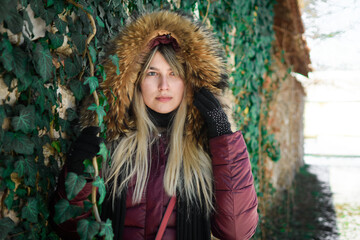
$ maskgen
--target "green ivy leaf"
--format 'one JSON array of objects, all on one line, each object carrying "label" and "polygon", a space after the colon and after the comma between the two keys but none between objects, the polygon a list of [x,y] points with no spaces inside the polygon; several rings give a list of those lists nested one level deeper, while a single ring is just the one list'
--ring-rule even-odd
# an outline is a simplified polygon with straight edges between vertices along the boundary
[{"label": "green ivy leaf", "polygon": [[106,147],[105,143],[101,143],[100,145],[100,149],[98,153],[98,155],[101,155],[103,159],[103,161],[106,161],[107,159],[108,151]]},{"label": "green ivy leaf", "polygon": [[8,217],[5,217],[0,219],[0,231],[1,233],[0,240],[5,240],[7,237],[8,233],[12,231],[15,227],[15,223]]},{"label": "green ivy leaf", "polygon": [[16,190],[16,195],[22,198],[24,198],[27,194],[27,190],[19,188]]},{"label": "green ivy leaf", "polygon": [[52,106],[57,105],[57,99],[59,95],[58,95],[56,90],[58,89],[52,87],[51,85],[49,88],[45,88],[45,95],[47,98],[47,102],[52,105]]},{"label": "green ivy leaf", "polygon": [[5,181],[5,183],[6,187],[10,189],[10,190],[14,190],[15,188],[15,184],[10,178],[6,178]]},{"label": "green ivy leaf", "polygon": [[40,17],[43,12],[45,11],[44,6],[42,0],[31,0],[30,3],[31,8],[34,12],[35,13],[35,17]]},{"label": "green ivy leaf", "polygon": [[55,212],[54,219],[55,223],[60,224],[71,218],[72,218],[73,215],[70,203],[65,199],[60,199],[55,205]]},{"label": "green ivy leaf", "polygon": [[65,6],[64,1],[60,0],[56,0],[54,3],[54,7],[56,11],[57,14],[59,14],[63,12],[65,8]]},{"label": "green ivy leaf", "polygon": [[59,71],[59,76],[61,81],[60,82],[61,85],[65,85],[65,73],[63,65],[61,65]]},{"label": "green ivy leaf", "polygon": [[34,198],[29,198],[27,203],[25,207],[23,207],[21,217],[28,220],[29,222],[36,223],[38,222],[38,213],[39,213],[37,205],[37,200]]},{"label": "green ivy leaf", "polygon": [[55,148],[58,153],[62,152],[61,151],[60,142],[58,141],[52,141],[51,144],[51,146]]},{"label": "green ivy leaf", "polygon": [[96,66],[97,72],[97,74],[101,75],[103,79],[104,82],[106,79],[106,74],[103,66],[99,64],[99,65]]},{"label": "green ivy leaf", "polygon": [[63,132],[67,132],[65,133],[69,132],[71,127],[70,122],[61,118],[59,118],[59,124],[61,128],[62,133]]},{"label": "green ivy leaf", "polygon": [[74,95],[77,100],[81,100],[85,95],[85,90],[83,85],[80,81],[76,80],[74,80],[70,82],[70,88],[72,91]]},{"label": "green ivy leaf", "polygon": [[3,142],[5,133],[4,129],[0,128],[0,149],[2,149],[2,147],[4,140]]},{"label": "green ivy leaf", "polygon": [[98,187],[99,192],[100,196],[99,200],[99,204],[103,204],[102,203],[104,199],[106,194],[106,190],[104,182],[102,178],[98,176],[97,176],[95,180],[92,184],[93,186]]},{"label": "green ivy leaf", "polygon": [[25,197],[27,194],[27,190],[20,188],[19,187],[16,191],[16,195],[17,195],[22,198],[26,198]]},{"label": "green ivy leaf", "polygon": [[62,45],[64,41],[64,36],[62,34],[58,33],[52,34],[53,33],[49,33],[48,32],[51,43],[51,47],[52,49],[56,49],[62,46]]},{"label": "green ivy leaf", "polygon": [[55,25],[58,30],[60,34],[65,34],[66,30],[66,26],[67,26],[66,22],[62,21],[59,17],[56,17],[55,21]]},{"label": "green ivy leaf", "polygon": [[91,175],[95,173],[95,170],[92,164],[92,161],[88,160],[90,159],[85,159],[83,163],[84,164],[84,168],[85,168],[84,172],[89,173]]},{"label": "green ivy leaf", "polygon": [[17,172],[19,177],[22,177],[24,175],[25,167],[25,161],[23,157],[21,157],[15,164],[15,170],[13,171]]},{"label": "green ivy leaf", "polygon": [[77,33],[73,33],[71,37],[71,38],[79,52],[81,53],[84,52],[85,48],[86,41],[87,37],[84,35]]},{"label": "green ivy leaf", "polygon": [[25,176],[25,185],[30,186],[35,186],[36,180],[36,176],[37,172],[36,163],[33,157],[34,156],[28,156],[26,157],[25,158],[24,164]]},{"label": "green ivy leaf", "polygon": [[96,55],[97,53],[95,49],[92,45],[89,45],[88,48],[93,64],[94,63],[96,62]]},{"label": "green ivy leaf", "polygon": [[16,75],[18,78],[22,78],[25,74],[27,70],[27,65],[28,59],[26,53],[18,47],[16,47],[13,52],[14,58],[14,71]]},{"label": "green ivy leaf", "polygon": [[[75,26],[73,19],[68,15],[66,17],[66,21],[69,29],[69,33],[66,35],[70,36],[69,35],[71,36],[71,33],[74,32],[78,31]],[[69,8],[72,8],[72,5],[69,5]]]},{"label": "green ivy leaf", "polygon": [[74,199],[78,193],[82,190],[86,183],[86,181],[85,177],[81,175],[77,175],[76,173],[70,172],[67,175],[65,182],[65,186],[67,197],[70,200]]},{"label": "green ivy leaf", "polygon": [[56,10],[53,8],[48,8],[42,12],[41,16],[45,21],[46,25],[48,25],[52,23],[56,14]]},{"label": "green ivy leaf", "polygon": [[80,236],[80,239],[83,240],[91,240],[98,232],[100,228],[100,224],[98,222],[85,219],[83,219],[79,221],[77,227],[77,231]]},{"label": "green ivy leaf", "polygon": [[[45,108],[45,93],[46,91],[43,84],[40,79],[36,79],[38,80],[34,80],[32,84],[32,89],[37,91],[38,93],[38,95],[35,101],[35,104],[40,107],[40,112],[36,112],[36,115],[44,113]],[[43,124],[39,125],[39,122],[42,122],[43,115],[39,118],[36,116],[36,126],[42,128]],[[37,121],[40,119],[42,121]]]},{"label": "green ivy leaf", "polygon": [[85,83],[84,81],[84,85],[87,84],[89,85],[90,89],[90,94],[91,94],[95,91],[98,86],[99,88],[99,85],[97,77],[93,76],[91,77],[87,77]]},{"label": "green ivy leaf", "polygon": [[93,103],[93,104],[88,107],[88,110],[95,111],[96,111],[98,117],[99,123],[99,127],[102,124],[104,116],[106,116],[106,113],[103,106],[97,106],[97,105]]},{"label": "green ivy leaf", "polygon": [[39,96],[36,100],[36,104],[39,105],[40,105],[40,111],[37,111],[36,114],[36,126],[40,128],[41,129],[45,128],[49,129],[50,125],[49,116],[44,116],[43,111],[44,113],[44,109],[45,99],[43,96]]},{"label": "green ivy leaf", "polygon": [[112,62],[116,67],[117,68],[116,73],[118,75],[120,74],[119,65],[119,59],[117,55],[109,55],[109,57],[112,61]]},{"label": "green ivy leaf", "polygon": [[[37,224],[30,225],[30,223],[28,222],[26,222],[25,225],[28,230],[27,236],[28,234],[28,239],[41,239],[40,234],[41,234],[39,230],[38,229],[40,228],[40,224],[39,223]],[[26,239],[21,239],[24,240]]]},{"label": "green ivy leaf", "polygon": [[38,95],[45,95],[46,90],[45,88],[42,80],[36,76],[33,76],[33,79],[32,84],[33,90],[34,90],[40,94]]},{"label": "green ivy leaf", "polygon": [[55,232],[51,232],[50,234],[46,236],[46,239],[51,240],[59,240],[59,237]]},{"label": "green ivy leaf", "polygon": [[87,5],[89,6],[85,7],[85,10],[91,14],[95,14],[94,13],[93,9],[91,5]]},{"label": "green ivy leaf", "polygon": [[38,194],[37,196],[38,202],[39,213],[46,219],[48,219],[49,215],[49,211],[47,205],[42,197]]},{"label": "green ivy leaf", "polygon": [[14,199],[14,193],[15,192],[11,191],[10,192],[6,198],[4,202],[6,206],[8,209],[12,209],[12,207]]},{"label": "green ivy leaf", "polygon": [[9,91],[13,91],[12,87],[11,89],[12,83],[12,82],[15,78],[15,76],[10,72],[7,72],[3,73],[3,80],[6,85],[9,89]]},{"label": "green ivy leaf", "polygon": [[14,34],[20,33],[22,30],[23,24],[23,20],[20,14],[18,13],[16,9],[11,9],[10,11],[6,13],[6,17],[5,21],[9,30]]},{"label": "green ivy leaf", "polygon": [[52,74],[53,65],[52,62],[52,57],[48,48],[44,48],[40,43],[37,43],[34,55],[34,57],[36,64],[36,70],[45,81],[49,80],[51,78]]},{"label": "green ivy leaf", "polygon": [[27,136],[21,133],[18,133],[6,132],[4,138],[4,151],[8,152],[13,151],[20,154],[29,154],[29,155],[33,154],[35,145],[34,144]]},{"label": "green ivy leaf", "polygon": [[87,212],[91,210],[93,206],[93,204],[89,201],[84,201],[84,212]]},{"label": "green ivy leaf", "polygon": [[49,7],[53,5],[54,4],[54,0],[47,0],[47,7]]},{"label": "green ivy leaf", "polygon": [[76,76],[80,73],[81,69],[82,68],[75,63],[77,62],[73,62],[70,58],[66,58],[65,61],[65,72],[68,78],[71,78]]},{"label": "green ivy leaf", "polygon": [[7,116],[6,115],[5,109],[3,105],[0,105],[0,126],[2,126],[4,120]]},{"label": "green ivy leaf", "polygon": [[6,37],[2,39],[1,46],[3,49],[1,56],[1,58],[0,58],[3,64],[5,69],[10,72],[13,68],[14,57],[13,54],[13,47],[7,37]]},{"label": "green ivy leaf", "polygon": [[18,91],[23,91],[27,90],[30,85],[31,85],[33,80],[33,76],[29,73],[31,72],[26,72],[23,76],[19,78],[21,80],[18,83]]},{"label": "green ivy leaf", "polygon": [[99,26],[104,28],[105,27],[104,23],[99,16],[96,16],[96,19]]},{"label": "green ivy leaf", "polygon": [[16,2],[8,0],[7,1],[5,0],[5,1],[1,3],[3,4],[2,7],[0,9],[0,22],[3,22],[6,18],[7,13],[12,9],[16,9],[16,4],[17,6]]},{"label": "green ivy leaf", "polygon": [[54,220],[56,224],[60,224],[78,215],[82,212],[82,209],[79,207],[74,205],[70,205],[69,201],[68,201],[65,199],[60,199],[55,205],[55,211]]},{"label": "green ivy leaf", "polygon": [[114,237],[114,235],[112,227],[112,223],[110,219],[107,219],[106,222],[101,222],[101,230],[99,234],[101,236],[105,236],[105,240],[112,240]]},{"label": "green ivy leaf", "polygon": [[15,131],[21,130],[21,131],[25,133],[29,133],[33,130],[35,129],[35,107],[32,105],[31,105],[24,108],[20,111],[19,117],[14,117],[12,120],[12,126],[13,126]]},{"label": "green ivy leaf", "polygon": [[10,155],[11,156],[7,155],[9,156],[5,156],[5,159],[1,159],[2,161],[2,166],[6,167],[5,169],[3,168],[1,173],[1,177],[4,178],[9,178],[10,180],[10,176],[14,169],[13,168],[14,157]]}]

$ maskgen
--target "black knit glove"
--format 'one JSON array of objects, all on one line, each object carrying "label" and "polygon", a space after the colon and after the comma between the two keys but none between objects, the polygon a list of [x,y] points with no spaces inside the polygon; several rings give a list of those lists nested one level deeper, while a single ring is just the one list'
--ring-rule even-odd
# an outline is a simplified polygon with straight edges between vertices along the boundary
[{"label": "black knit glove", "polygon": [[202,87],[198,92],[195,92],[194,97],[194,104],[204,118],[208,129],[208,137],[211,138],[223,135],[232,133],[230,124],[226,115],[219,102],[210,91]]},{"label": "black knit glove", "polygon": [[92,159],[98,153],[100,149],[100,145],[104,140],[103,138],[96,136],[100,132],[100,128],[92,126],[83,129],[80,135],[71,146],[69,151],[67,155],[67,159],[66,163],[68,172],[74,172],[77,174],[82,174],[84,171],[84,166],[83,161],[86,159]]}]

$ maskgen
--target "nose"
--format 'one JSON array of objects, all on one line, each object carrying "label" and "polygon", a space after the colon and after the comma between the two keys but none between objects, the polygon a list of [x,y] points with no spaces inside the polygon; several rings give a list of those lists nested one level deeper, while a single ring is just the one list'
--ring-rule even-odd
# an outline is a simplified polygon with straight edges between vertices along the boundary
[{"label": "nose", "polygon": [[161,76],[159,84],[159,91],[167,90],[169,89],[169,85],[168,80],[166,76]]}]

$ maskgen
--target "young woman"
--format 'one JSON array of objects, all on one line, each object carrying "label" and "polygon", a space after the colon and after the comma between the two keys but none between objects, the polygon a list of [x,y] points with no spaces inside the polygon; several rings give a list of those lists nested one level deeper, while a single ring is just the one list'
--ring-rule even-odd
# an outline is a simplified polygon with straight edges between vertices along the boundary
[{"label": "young woman", "polygon": [[[110,108],[106,115],[107,137],[105,141],[111,153],[111,162],[103,165],[103,176],[107,184],[107,197],[103,205],[102,218],[111,218],[116,239],[154,239],[171,197],[176,196],[176,203],[167,224],[163,239],[210,239],[211,235],[221,239],[249,239],[254,233],[258,222],[257,207],[257,199],[247,151],[241,132],[232,132],[229,121],[232,117],[226,115],[224,109],[229,108],[222,101],[228,79],[221,47],[207,28],[189,18],[173,12],[160,11],[141,16],[127,25],[119,35],[110,45],[107,55],[116,55],[119,59],[119,68],[107,57],[104,62],[107,78],[101,86],[108,100]],[[81,123],[85,128],[70,150],[57,193],[56,199],[66,198],[62,181],[68,172],[83,173],[83,159],[94,157],[99,150],[100,138],[96,136],[99,130],[95,127],[85,127],[92,125],[94,117],[91,112],[82,111]],[[56,226],[58,232],[64,238],[77,238],[76,221],[87,216],[85,215]],[[70,203],[80,205],[90,194],[91,182]]]}]

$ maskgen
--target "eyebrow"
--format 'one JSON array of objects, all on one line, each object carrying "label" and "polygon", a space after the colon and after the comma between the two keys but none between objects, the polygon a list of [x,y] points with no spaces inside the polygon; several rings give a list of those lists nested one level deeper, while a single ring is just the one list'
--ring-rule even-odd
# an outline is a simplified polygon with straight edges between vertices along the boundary
[{"label": "eyebrow", "polygon": [[[155,67],[150,66],[149,69],[150,70],[155,70],[159,71],[159,69]],[[169,67],[168,71],[172,71],[171,67],[170,69]]]}]

